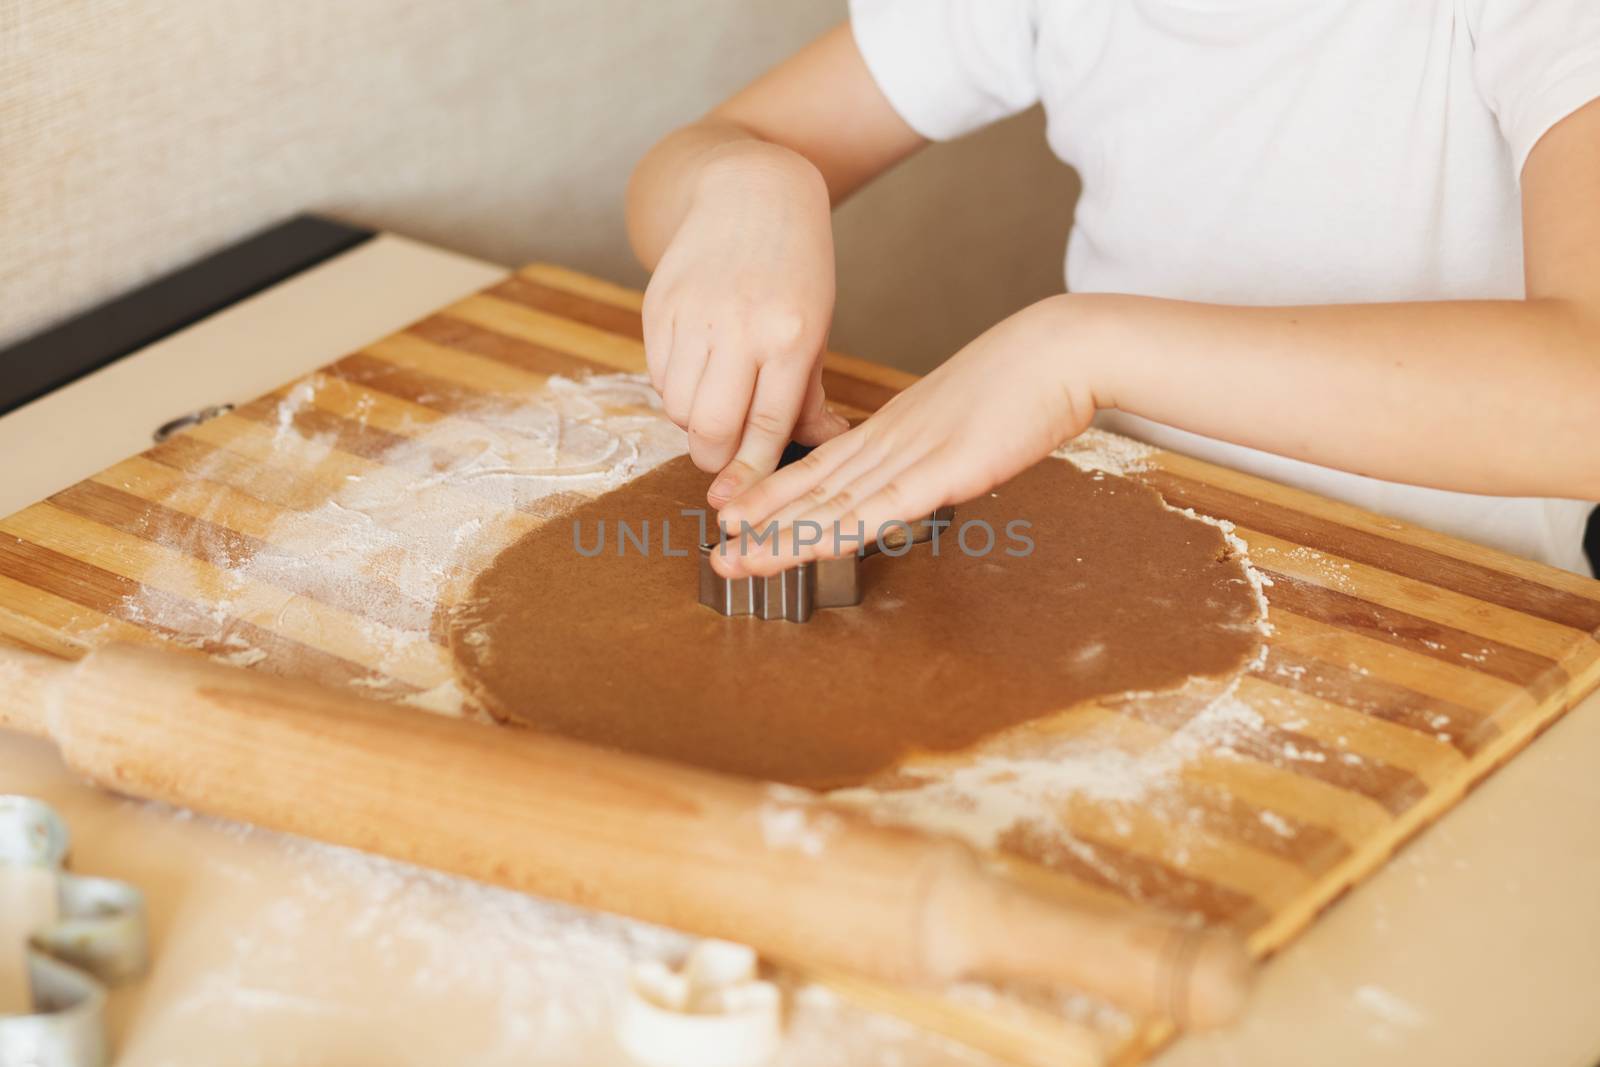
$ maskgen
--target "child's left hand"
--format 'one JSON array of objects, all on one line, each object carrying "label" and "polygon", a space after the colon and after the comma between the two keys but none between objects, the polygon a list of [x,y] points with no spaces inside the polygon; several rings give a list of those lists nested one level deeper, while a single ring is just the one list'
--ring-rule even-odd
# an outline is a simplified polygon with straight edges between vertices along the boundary
[{"label": "child's left hand", "polygon": [[[1017,474],[1087,428],[1097,405],[1081,346],[1063,351],[1062,338],[1075,336],[1065,319],[1072,307],[1070,296],[1044,300],[999,323],[855,428],[817,448],[803,460],[781,470],[744,492],[721,510],[719,519],[731,537],[725,552],[713,553],[714,568],[725,577],[771,574],[807,560],[841,555],[861,544],[847,539],[862,528],[868,544],[886,522],[917,520],[943,505],[972,499]],[[757,531],[778,527],[777,552],[769,540],[746,545],[745,524]],[[796,544],[795,522],[805,521],[808,541],[823,530],[820,544]],[[832,534],[837,528],[847,536],[841,547]]]}]

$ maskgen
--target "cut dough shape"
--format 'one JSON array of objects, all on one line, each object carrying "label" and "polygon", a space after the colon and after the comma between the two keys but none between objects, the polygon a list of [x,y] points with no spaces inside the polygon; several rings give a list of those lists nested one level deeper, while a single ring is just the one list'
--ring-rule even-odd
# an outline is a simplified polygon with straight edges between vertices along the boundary
[{"label": "cut dough shape", "polygon": [[[509,547],[478,578],[451,622],[451,644],[462,683],[493,716],[581,740],[736,774],[818,788],[862,784],[916,751],[959,751],[1008,728],[1108,694],[1173,687],[1193,676],[1219,676],[1239,670],[1260,645],[1259,603],[1247,575],[1219,529],[1166,507],[1156,492],[1124,478],[1079,470],[1063,460],[1046,460],[990,494],[957,508],[958,524],[984,519],[996,533],[995,551],[977,557],[960,552],[952,530],[942,536],[938,557],[924,544],[897,558],[875,556],[863,562],[864,602],[858,607],[819,612],[805,624],[725,617],[697,603],[697,523],[680,511],[703,507],[708,477],[682,457],[552,520]],[[617,521],[636,531],[649,519],[650,552],[618,551]],[[1030,522],[1031,555],[1006,555],[1008,522]],[[605,553],[588,559],[575,549],[574,524],[589,549],[605,521]],[[674,556],[662,554],[662,520],[669,522]],[[976,551],[986,540],[975,527],[967,542]]]}]

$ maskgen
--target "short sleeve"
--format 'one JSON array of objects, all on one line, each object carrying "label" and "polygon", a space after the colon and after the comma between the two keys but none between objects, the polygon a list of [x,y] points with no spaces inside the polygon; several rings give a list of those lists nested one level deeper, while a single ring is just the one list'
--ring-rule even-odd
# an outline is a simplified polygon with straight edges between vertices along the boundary
[{"label": "short sleeve", "polygon": [[1469,22],[1474,44],[1474,72],[1479,91],[1496,116],[1501,132],[1511,147],[1519,175],[1534,145],[1557,123],[1600,95],[1600,0],[1474,0],[1469,5]]},{"label": "short sleeve", "polygon": [[1028,108],[1038,100],[1035,60],[1037,30],[1034,0],[850,0],[851,19],[854,37],[871,73],[892,106],[913,129],[930,140],[950,140]]}]

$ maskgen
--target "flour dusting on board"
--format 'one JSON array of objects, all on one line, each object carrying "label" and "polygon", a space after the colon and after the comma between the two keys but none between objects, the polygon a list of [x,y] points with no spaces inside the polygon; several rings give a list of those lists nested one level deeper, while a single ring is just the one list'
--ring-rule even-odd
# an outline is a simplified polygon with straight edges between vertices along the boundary
[{"label": "flour dusting on board", "polygon": [[[189,471],[219,486],[190,515],[154,531],[161,550],[142,590],[123,601],[123,616],[234,665],[264,667],[347,685],[440,712],[460,714],[466,705],[447,652],[436,638],[438,615],[496,553],[542,520],[557,495],[596,496],[686,451],[685,435],[659,414],[659,400],[643,377],[619,374],[573,379],[551,377],[541,392],[524,400],[483,400],[445,415],[394,399],[377,408],[370,392],[350,406],[348,382],[319,372],[286,389],[264,419],[227,416],[232,436]],[[382,455],[351,454],[331,416],[340,416],[384,441]],[[228,529],[256,512],[234,492],[278,506],[272,518],[242,538]],[[280,488],[285,470],[326,493],[305,501]]]},{"label": "flour dusting on board", "polygon": [[1097,471],[1107,474],[1125,476],[1147,469],[1149,461],[1156,453],[1156,449],[1142,442],[1096,428],[1091,427],[1058,448],[1053,454],[1054,458],[1065,459],[1084,471]]},{"label": "flour dusting on board", "polygon": [[[1110,809],[1134,805],[1150,806],[1173,789],[1178,773],[1196,757],[1224,755],[1263,726],[1261,715],[1237,697],[1238,679],[1232,679],[1218,691],[1205,693],[1206,682],[1190,683],[1196,708],[1179,727],[1146,743],[1124,748],[1114,736],[1118,723],[1063,742],[1040,736],[1019,747],[1016,735],[999,739],[949,765],[936,763],[903,771],[887,788],[859,787],[828,792],[828,800],[868,812],[877,817],[955,835],[986,851],[1002,846],[1007,835],[1022,829],[1056,825],[1065,804],[1083,800]],[[1155,694],[1127,694],[1120,703],[1154,699]],[[1181,692],[1162,695],[1168,702],[1184,698]]]}]

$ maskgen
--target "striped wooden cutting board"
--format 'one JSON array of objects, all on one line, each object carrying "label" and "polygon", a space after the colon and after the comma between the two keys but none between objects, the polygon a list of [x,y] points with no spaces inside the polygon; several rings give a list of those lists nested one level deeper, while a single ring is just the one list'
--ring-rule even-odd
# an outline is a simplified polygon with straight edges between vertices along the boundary
[{"label": "striped wooden cutting board", "polygon": [[[444,512],[487,515],[479,558],[548,516],[550,506],[489,493],[481,459],[496,418],[549,390],[551,376],[641,370],[639,294],[558,268],[536,265],[271,395],[191,430],[0,522],[0,638],[71,657],[104,640],[165,641],[258,668],[366,687],[379,695],[431,704],[447,696],[452,676],[440,609],[471,574],[445,573],[453,556],[420,532],[422,517]],[[1067,795],[1055,805],[1061,833],[1006,840],[1013,871],[1070,893],[1153,904],[1240,926],[1259,955],[1272,952],[1600,681],[1600,584],[1171,453],[1154,453],[1134,475],[1178,506],[1234,522],[1254,565],[1271,579],[1269,655],[1236,686],[1237,713],[1223,745],[1198,747],[1167,761],[1157,796]],[[1016,1061],[1035,1064],[1137,1059],[1171,1035],[1036,991],[917,993],[828,977],[848,993]],[[1078,706],[1036,726],[1040,734],[1159,763],[1205,710],[1205,693]],[[913,379],[870,363],[830,354],[824,382],[846,415],[872,412]],[[352,563],[342,558],[353,512],[376,548]],[[625,397],[612,399],[611,417],[655,418]],[[431,574],[438,597],[417,594],[416,574]],[[370,505],[351,505],[352,484]]]}]

